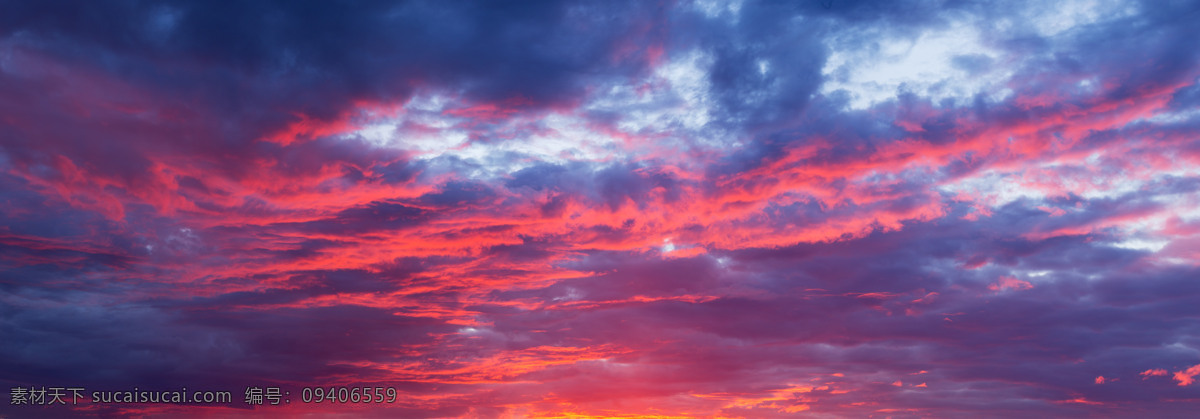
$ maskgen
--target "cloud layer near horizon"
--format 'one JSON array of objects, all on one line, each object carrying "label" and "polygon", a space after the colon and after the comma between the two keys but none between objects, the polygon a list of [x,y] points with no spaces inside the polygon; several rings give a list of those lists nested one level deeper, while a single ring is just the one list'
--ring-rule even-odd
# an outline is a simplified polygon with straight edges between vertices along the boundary
[{"label": "cloud layer near horizon", "polygon": [[[0,2],[0,363],[3,386],[79,386],[98,389],[226,389],[238,393],[247,386],[392,386],[400,401],[387,405],[293,405],[282,408],[78,405],[76,413],[129,415],[351,413],[384,417],[850,417],[1173,416],[1195,411],[1200,396],[1200,119],[1200,5],[1194,2],[834,2],[524,2],[520,4],[239,2]],[[5,403],[0,411],[31,412]]]}]

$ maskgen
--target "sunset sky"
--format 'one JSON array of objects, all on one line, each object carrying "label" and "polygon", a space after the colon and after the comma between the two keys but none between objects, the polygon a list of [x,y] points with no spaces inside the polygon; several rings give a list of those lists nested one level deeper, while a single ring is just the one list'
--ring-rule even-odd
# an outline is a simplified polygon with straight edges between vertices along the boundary
[{"label": "sunset sky", "polygon": [[[1200,412],[1200,22],[1200,1],[568,1],[562,2],[0,1],[0,393],[0,416],[281,416],[521,418],[1179,417]],[[12,388],[81,387],[88,390],[223,390],[234,394],[228,405],[142,404],[13,405]],[[395,387],[395,403],[302,403],[303,387]],[[279,387],[292,394],[286,406],[248,406],[242,394],[250,386]]]}]

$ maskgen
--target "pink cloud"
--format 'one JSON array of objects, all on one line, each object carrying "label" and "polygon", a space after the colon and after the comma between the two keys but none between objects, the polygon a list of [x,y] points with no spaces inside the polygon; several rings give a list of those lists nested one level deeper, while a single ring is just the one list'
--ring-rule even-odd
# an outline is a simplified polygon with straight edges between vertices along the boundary
[{"label": "pink cloud", "polygon": [[1020,280],[1010,276],[1003,276],[995,283],[989,285],[988,289],[993,291],[1012,290],[1027,290],[1033,288],[1033,286],[1029,281]]},{"label": "pink cloud", "polygon": [[1067,404],[1072,404],[1095,405],[1103,405],[1103,402],[1094,401],[1083,397],[1079,397],[1072,399],[1059,401],[1058,403]]},{"label": "pink cloud", "polygon": [[1187,386],[1195,382],[1195,377],[1200,374],[1200,363],[1182,371],[1178,371],[1174,373],[1173,379],[1177,381],[1179,386]]},{"label": "pink cloud", "polygon": [[1153,376],[1165,376],[1169,373],[1164,369],[1149,369],[1139,374],[1143,376],[1143,380]]}]

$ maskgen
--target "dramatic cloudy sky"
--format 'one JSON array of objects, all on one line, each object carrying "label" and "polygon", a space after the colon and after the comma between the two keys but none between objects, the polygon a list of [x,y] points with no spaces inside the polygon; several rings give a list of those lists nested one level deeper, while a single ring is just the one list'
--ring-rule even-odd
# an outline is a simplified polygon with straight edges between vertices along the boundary
[{"label": "dramatic cloudy sky", "polygon": [[[346,413],[384,417],[550,418],[615,417],[1170,417],[1200,409],[1200,79],[1200,3],[1193,1],[865,2],[842,0],[592,2],[0,1],[0,389],[79,386],[90,390],[201,389],[232,391],[231,406],[91,405],[36,408],[0,403],[0,415],[281,415]],[[399,400],[381,405],[302,404],[298,395],[303,386],[395,386]],[[293,394],[287,407],[253,407],[241,403],[247,386],[279,386]]]}]

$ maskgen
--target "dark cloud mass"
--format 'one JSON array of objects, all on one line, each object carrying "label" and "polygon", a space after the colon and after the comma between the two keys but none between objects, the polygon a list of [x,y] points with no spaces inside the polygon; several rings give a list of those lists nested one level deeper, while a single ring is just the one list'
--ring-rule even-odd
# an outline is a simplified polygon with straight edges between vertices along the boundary
[{"label": "dark cloud mass", "polygon": [[[1198,2],[713,1],[337,2],[293,1],[0,1],[0,385],[0,416],[99,417],[320,416],[509,418],[622,417],[1187,417],[1200,408],[1200,60]],[[91,391],[172,390],[229,390],[232,401],[212,404],[92,404]],[[302,403],[304,387],[392,387],[397,397],[391,403]],[[89,396],[73,404],[43,406],[19,395],[23,390],[83,386]],[[257,385],[291,392],[284,407],[246,403],[246,389]]]}]

